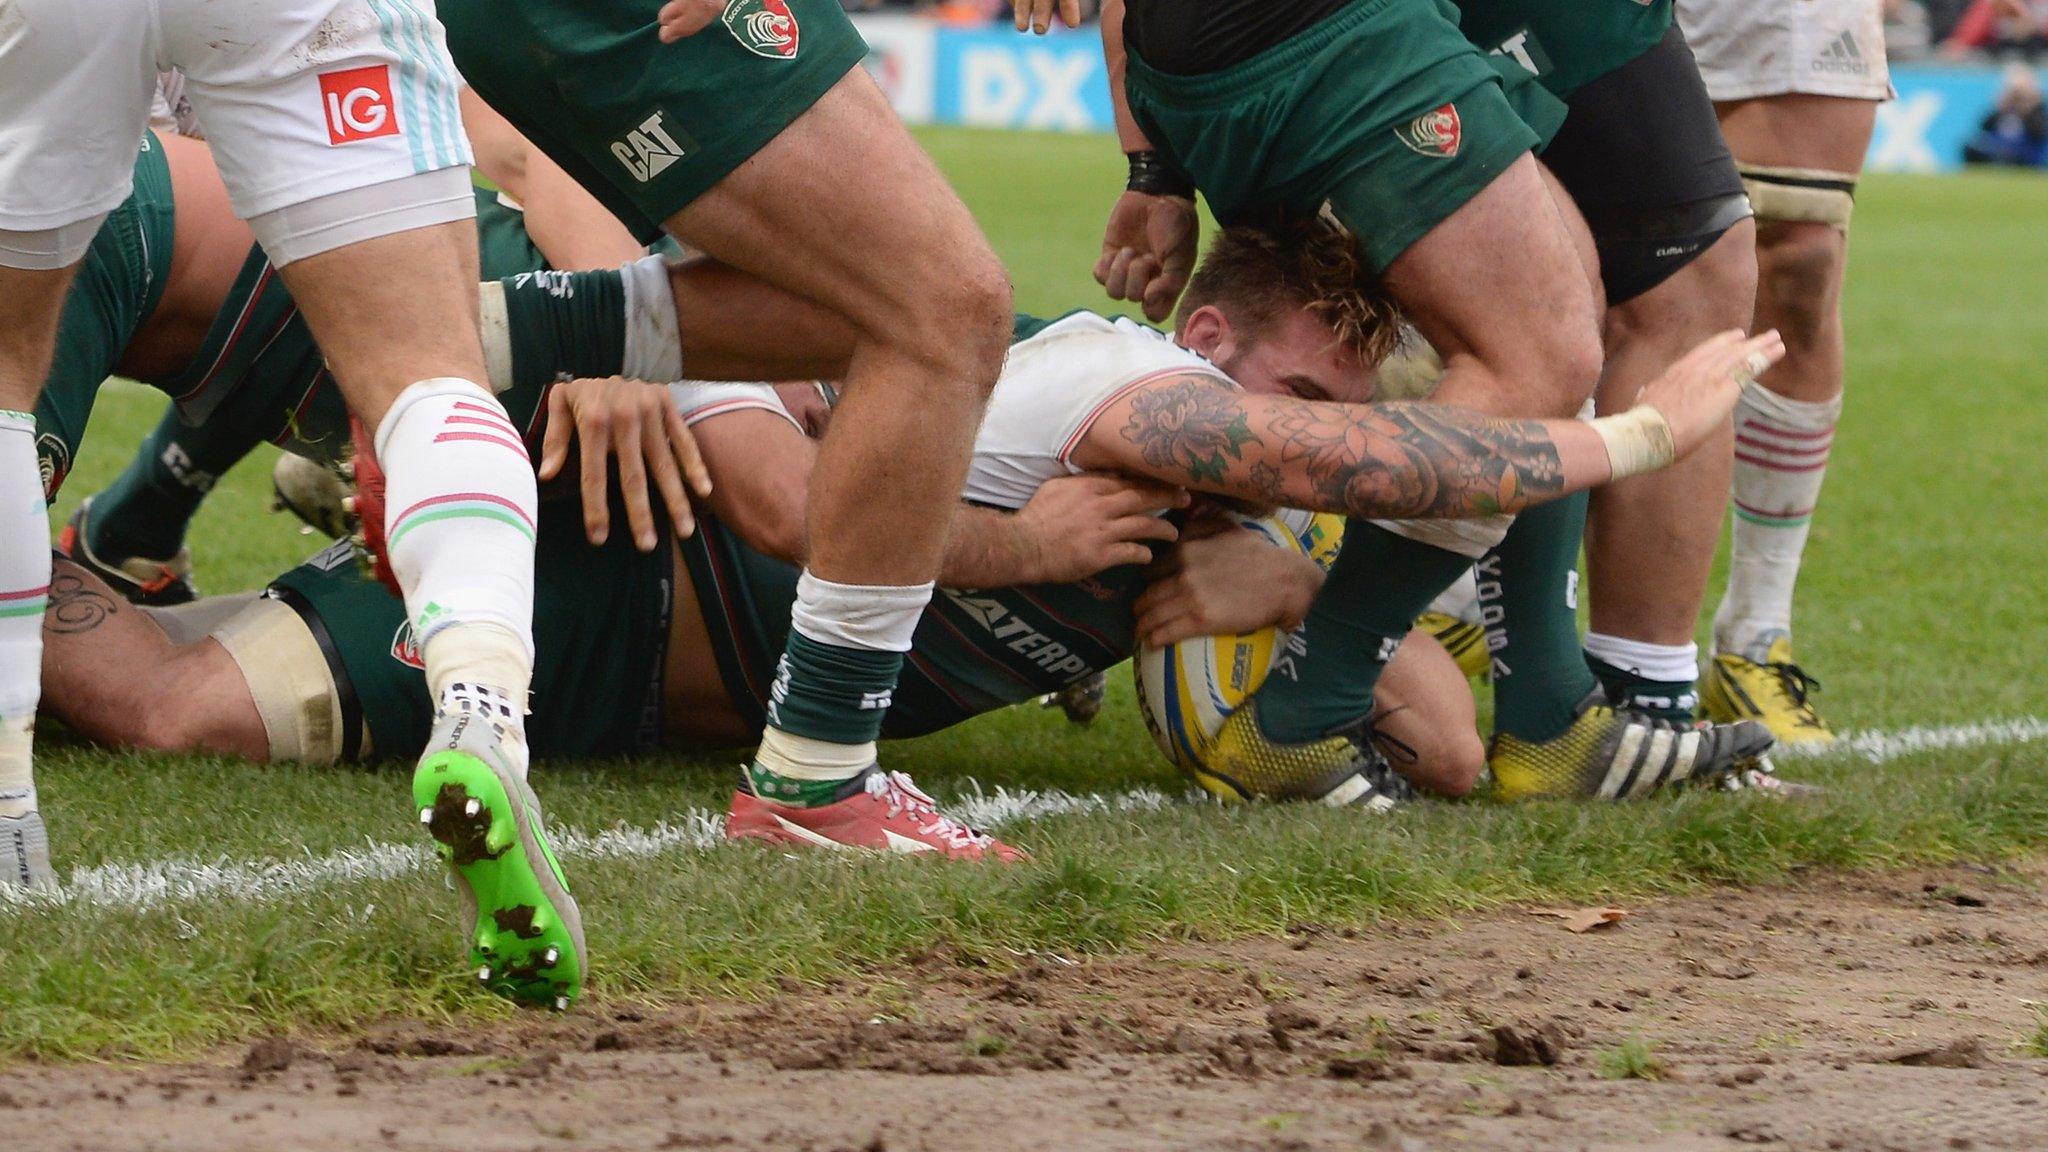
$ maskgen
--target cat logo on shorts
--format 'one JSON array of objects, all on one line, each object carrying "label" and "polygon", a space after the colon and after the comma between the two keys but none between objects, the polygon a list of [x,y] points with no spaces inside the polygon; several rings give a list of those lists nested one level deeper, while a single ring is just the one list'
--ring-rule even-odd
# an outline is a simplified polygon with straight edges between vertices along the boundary
[{"label": "cat logo on shorts", "polygon": [[733,0],[726,9],[723,18],[724,23],[741,45],[755,54],[772,59],[794,59],[798,54],[800,29],[796,18],[784,0]]},{"label": "cat logo on shorts", "polygon": [[410,621],[401,623],[394,635],[390,650],[391,657],[397,662],[416,669],[424,670],[425,666],[422,651]]},{"label": "cat logo on shorts", "polygon": [[331,147],[401,134],[393,97],[389,64],[380,64],[320,74],[319,80],[327,129]]},{"label": "cat logo on shorts", "polygon": [[1426,156],[1442,158],[1454,158],[1459,152],[1462,140],[1462,124],[1454,104],[1448,103],[1417,118],[1404,128],[1397,128],[1396,133],[1400,140],[1413,151]]}]

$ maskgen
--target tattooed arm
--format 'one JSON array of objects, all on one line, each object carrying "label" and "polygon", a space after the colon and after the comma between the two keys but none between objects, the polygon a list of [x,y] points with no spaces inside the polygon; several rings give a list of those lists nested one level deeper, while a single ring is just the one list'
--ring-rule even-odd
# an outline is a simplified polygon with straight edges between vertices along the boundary
[{"label": "tattooed arm", "polygon": [[1164,376],[1125,393],[1097,418],[1070,459],[1080,467],[1129,471],[1224,497],[1371,518],[1458,518],[1513,511],[1620,477],[1653,470],[1689,453],[1725,427],[1743,386],[1784,354],[1776,331],[1750,338],[1732,330],[1703,341],[1642,390],[1636,408],[1594,421],[1497,419],[1450,407],[1418,403],[1354,405],[1239,392],[1208,373]]},{"label": "tattooed arm", "polygon": [[1244,393],[1202,373],[1163,377],[1124,395],[1095,421],[1073,459],[1080,466],[1141,474],[1212,494],[1256,503],[1375,518],[1458,518],[1512,511],[1604,482],[1609,478],[1608,456],[1600,436],[1580,421],[1493,419],[1459,409],[1418,403],[1355,405]]}]

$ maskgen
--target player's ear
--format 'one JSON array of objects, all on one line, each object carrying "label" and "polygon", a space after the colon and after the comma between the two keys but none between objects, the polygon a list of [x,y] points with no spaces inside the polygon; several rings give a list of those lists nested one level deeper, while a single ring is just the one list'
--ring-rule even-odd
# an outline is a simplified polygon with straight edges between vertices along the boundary
[{"label": "player's ear", "polygon": [[1225,314],[1215,306],[1205,304],[1190,313],[1181,327],[1179,337],[1182,345],[1219,365],[1224,364],[1232,358],[1237,350],[1237,338]]}]

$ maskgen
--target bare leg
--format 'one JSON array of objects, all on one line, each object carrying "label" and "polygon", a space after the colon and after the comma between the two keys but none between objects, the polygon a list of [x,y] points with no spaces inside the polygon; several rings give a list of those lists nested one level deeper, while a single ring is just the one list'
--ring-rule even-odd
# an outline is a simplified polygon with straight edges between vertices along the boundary
[{"label": "bare leg", "polygon": [[1724,133],[1746,177],[1758,215],[1758,288],[1754,326],[1778,328],[1787,350],[1779,364],[1745,390],[1737,409],[1730,576],[1714,620],[1715,656],[1701,694],[1710,716],[1752,716],[1766,721],[1782,742],[1827,741],[1832,734],[1807,697],[1810,682],[1792,659],[1794,591],[1812,518],[1817,508],[1843,394],[1844,340],[1840,301],[1846,267],[1849,196],[1873,132],[1875,102],[1804,95],[1785,95],[1718,106]]},{"label": "bare leg", "polygon": [[[1391,762],[1410,782],[1427,791],[1454,798],[1468,795],[1486,766],[1486,749],[1477,731],[1475,702],[1468,682],[1446,650],[1424,631],[1416,630],[1406,638],[1382,676],[1375,693],[1374,727]],[[1401,746],[1388,749],[1393,740]],[[1412,762],[1404,748],[1413,752]]]},{"label": "bare leg", "polygon": [[[1754,329],[1776,328],[1785,336],[1786,356],[1760,381],[1772,392],[1799,401],[1826,402],[1843,393],[1844,331],[1839,307],[1847,256],[1847,232],[1828,224],[1808,221],[1790,222],[1762,217],[1757,236],[1758,286]],[[1803,95],[1787,95],[1718,106],[1723,132],[1740,164],[1818,169],[1847,174],[1859,173],[1873,132],[1876,104],[1870,101]]]},{"label": "bare leg", "polygon": [[[673,235],[730,265],[820,302],[850,321],[857,332],[840,406],[817,456],[809,502],[810,571],[822,579],[854,585],[910,585],[932,580],[964,476],[974,429],[1007,343],[1010,302],[1006,277],[967,211],[903,129],[866,73],[855,70],[748,162],[666,223]],[[786,194],[792,188],[819,188],[821,194],[799,198]]]},{"label": "bare leg", "polygon": [[215,641],[205,638],[176,646],[144,610],[131,605],[85,569],[62,559],[56,561],[48,610],[44,616],[43,707],[80,735],[107,746],[182,751],[203,751],[266,759],[269,747],[261,717],[236,661]]},{"label": "bare leg", "polygon": [[1572,226],[1577,213],[1549,189],[1535,159],[1526,156],[1395,260],[1384,281],[1444,360],[1446,370],[1435,396],[1440,401],[1501,415],[1564,417],[1575,416],[1599,377],[1602,362],[1596,294]]},{"label": "bare leg", "polygon": [[[1526,155],[1395,259],[1382,279],[1446,364],[1435,399],[1498,415],[1575,417],[1594,388],[1601,368],[1597,301],[1583,225],[1568,199],[1548,185],[1536,160]],[[1409,633],[1422,609],[1472,565],[1472,556],[1433,525],[1352,521],[1341,553],[1306,619],[1293,677],[1275,677],[1262,688],[1248,719],[1264,739],[1286,744],[1307,744],[1359,720],[1357,702],[1371,699],[1383,667],[1379,654]]]},{"label": "bare leg", "polygon": [[668,274],[675,300],[683,366],[689,378],[711,380],[844,379],[861,333],[838,312],[712,259],[699,258],[673,263]]},{"label": "bare leg", "polygon": [[62,299],[76,269],[26,270],[0,267],[0,853],[7,861],[0,869],[0,885],[40,886],[54,882],[32,769],[33,725],[39,699],[41,652],[40,618],[50,576],[49,530],[32,413],[51,365]]},{"label": "bare leg", "polygon": [[[1592,631],[1659,645],[1687,645],[1693,640],[1718,541],[1732,464],[1732,421],[1718,438],[1667,470],[1606,485],[1593,493],[1587,552],[1592,585]],[[1606,327],[1610,355],[1596,400],[1601,415],[1622,411],[1632,405],[1641,388],[1702,340],[1718,332],[1746,326],[1755,295],[1754,226],[1746,220],[1722,236],[1713,247],[1657,287],[1610,310]]]},{"label": "bare leg", "polygon": [[51,366],[58,323],[64,298],[78,266],[57,270],[25,270],[0,265],[0,409],[32,412]]},{"label": "bare leg", "polygon": [[[280,271],[305,316],[348,403],[368,427],[377,427],[400,392],[415,382],[443,376],[478,382],[487,379],[478,326],[478,249],[474,222],[458,221],[367,240],[296,261]],[[389,284],[391,291],[365,291],[365,285]],[[394,269],[405,269],[404,281],[393,279]]]}]

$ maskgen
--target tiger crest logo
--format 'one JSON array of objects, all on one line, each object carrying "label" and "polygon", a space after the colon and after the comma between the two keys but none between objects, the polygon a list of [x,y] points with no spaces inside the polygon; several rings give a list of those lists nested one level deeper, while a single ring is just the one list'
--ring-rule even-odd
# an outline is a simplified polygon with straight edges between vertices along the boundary
[{"label": "tiger crest logo", "polygon": [[410,621],[402,622],[394,634],[390,650],[390,657],[401,664],[424,671],[425,668],[422,647],[419,643]]},{"label": "tiger crest logo", "polygon": [[749,51],[770,59],[794,59],[799,51],[800,27],[786,0],[733,0],[724,11],[723,22],[738,42]]},{"label": "tiger crest logo", "polygon": [[1455,158],[1462,144],[1462,126],[1459,114],[1454,104],[1447,103],[1434,110],[1416,118],[1407,126],[1396,129],[1396,134],[1403,144],[1419,154],[1437,158]]},{"label": "tiger crest logo", "polygon": [[38,459],[39,475],[46,503],[53,501],[72,467],[71,451],[66,441],[54,433],[46,432],[38,437],[35,443]]}]

